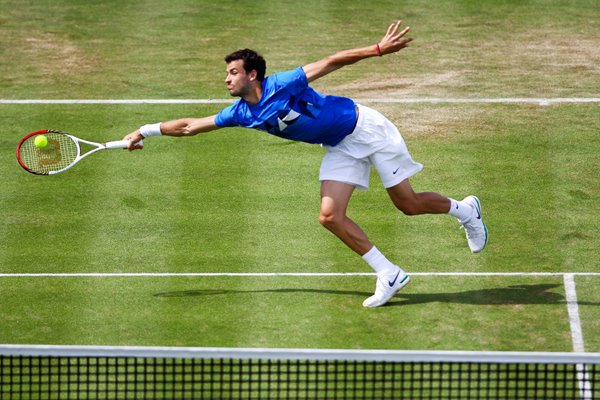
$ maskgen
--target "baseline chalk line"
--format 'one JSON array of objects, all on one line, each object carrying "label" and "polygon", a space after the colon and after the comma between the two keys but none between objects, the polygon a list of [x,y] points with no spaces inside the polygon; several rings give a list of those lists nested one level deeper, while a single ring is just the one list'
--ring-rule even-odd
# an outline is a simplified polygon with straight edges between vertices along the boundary
[{"label": "baseline chalk line", "polygon": [[[484,104],[488,103],[513,104],[534,104],[545,106],[554,104],[573,103],[600,103],[600,97],[571,97],[549,98],[527,98],[523,97],[513,98],[505,97],[507,98],[357,98],[355,102],[362,103],[384,103],[417,104],[421,103],[430,104]],[[236,99],[0,99],[0,104],[229,104],[233,103]]]},{"label": "baseline chalk line", "polygon": [[[0,273],[0,278],[23,277],[132,277],[344,277],[367,276],[375,276],[375,272],[341,272],[337,273],[285,272],[186,272],[179,273],[157,272],[122,273],[120,272],[110,273],[93,272],[91,273]],[[535,277],[600,276],[600,272],[412,272],[408,271],[409,275],[414,276],[487,277],[524,277],[531,276]]]}]

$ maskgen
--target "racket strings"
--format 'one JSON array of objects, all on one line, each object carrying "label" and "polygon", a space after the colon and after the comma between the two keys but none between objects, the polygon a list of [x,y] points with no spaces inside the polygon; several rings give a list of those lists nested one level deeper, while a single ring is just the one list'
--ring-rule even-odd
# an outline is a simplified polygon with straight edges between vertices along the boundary
[{"label": "racket strings", "polygon": [[69,136],[56,132],[49,132],[45,134],[48,140],[47,146],[41,148],[37,147],[34,142],[36,135],[29,138],[20,146],[20,158],[30,171],[43,174],[60,170],[67,167],[75,161],[78,155],[78,146]]}]

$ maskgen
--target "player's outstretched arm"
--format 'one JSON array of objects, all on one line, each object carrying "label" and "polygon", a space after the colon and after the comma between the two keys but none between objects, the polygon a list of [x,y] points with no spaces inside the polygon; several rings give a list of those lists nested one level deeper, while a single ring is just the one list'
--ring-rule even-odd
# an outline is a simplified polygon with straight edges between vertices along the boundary
[{"label": "player's outstretched arm", "polygon": [[[192,136],[197,134],[212,131],[220,128],[215,123],[215,115],[207,117],[201,118],[185,118],[163,122],[159,124],[147,125],[125,136],[124,139],[130,141],[128,148],[129,150],[140,149],[140,146],[135,146],[136,143],[148,136],[156,136],[161,135],[181,137],[182,136]],[[146,135],[142,134],[143,129]]]},{"label": "player's outstretched arm", "polygon": [[400,31],[401,19],[396,22],[391,24],[382,40],[374,45],[341,51],[316,62],[305,65],[303,68],[309,82],[313,81],[347,65],[353,64],[363,59],[376,56],[381,56],[397,52],[406,47],[414,39],[410,38],[404,38],[404,36],[411,29],[407,27]]}]

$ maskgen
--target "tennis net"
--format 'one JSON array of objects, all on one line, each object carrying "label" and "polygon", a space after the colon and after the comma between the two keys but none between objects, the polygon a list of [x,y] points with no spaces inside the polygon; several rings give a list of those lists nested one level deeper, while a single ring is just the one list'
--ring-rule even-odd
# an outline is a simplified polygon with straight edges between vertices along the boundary
[{"label": "tennis net", "polygon": [[471,352],[433,351],[388,351],[272,349],[197,348],[0,345],[0,399],[15,399],[412,399],[600,399],[600,353]]}]

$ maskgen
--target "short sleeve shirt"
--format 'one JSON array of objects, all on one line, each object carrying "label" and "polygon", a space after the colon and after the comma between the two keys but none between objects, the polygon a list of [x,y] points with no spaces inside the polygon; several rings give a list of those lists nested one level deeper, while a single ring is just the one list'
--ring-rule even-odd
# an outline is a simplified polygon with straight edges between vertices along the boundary
[{"label": "short sleeve shirt", "polygon": [[310,87],[302,66],[293,70],[282,72],[266,77],[262,83],[263,94],[259,102],[251,105],[241,98],[218,113],[215,120],[216,125],[220,127],[231,127],[238,126],[261,130],[285,139],[310,143],[334,146],[340,142],[353,131],[357,118],[355,102],[348,98],[321,94]]}]

